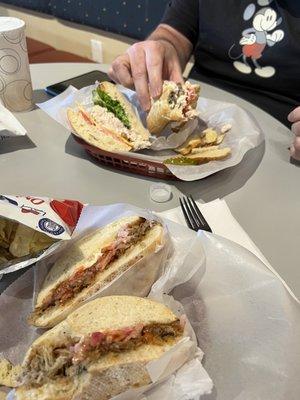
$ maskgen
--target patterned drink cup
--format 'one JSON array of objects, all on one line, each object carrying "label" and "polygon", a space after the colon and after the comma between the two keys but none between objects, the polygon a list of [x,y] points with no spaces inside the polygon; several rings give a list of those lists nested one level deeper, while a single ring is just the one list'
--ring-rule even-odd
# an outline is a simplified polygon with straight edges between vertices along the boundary
[{"label": "patterned drink cup", "polygon": [[33,108],[32,93],[32,88],[25,34],[25,23],[21,19],[10,17],[0,17],[0,100],[6,108],[14,112],[25,111],[29,110]]}]

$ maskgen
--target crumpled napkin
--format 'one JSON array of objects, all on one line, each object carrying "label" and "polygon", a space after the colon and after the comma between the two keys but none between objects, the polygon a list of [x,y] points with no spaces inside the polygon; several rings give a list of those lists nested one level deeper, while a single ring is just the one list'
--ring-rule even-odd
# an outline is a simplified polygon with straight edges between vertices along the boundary
[{"label": "crumpled napkin", "polygon": [[[225,200],[223,199],[217,199],[207,203],[202,203],[196,202],[200,210],[210,226],[214,234],[216,234],[239,244],[257,256],[266,266],[269,269],[279,278],[288,291],[297,302],[300,302],[299,300],[292,291],[287,284],[273,268],[265,257],[251,239],[234,217],[231,212]],[[175,208],[159,213],[162,216],[180,224],[187,225],[180,207]]]},{"label": "crumpled napkin", "polygon": [[7,137],[18,136],[23,136],[27,134],[26,130],[14,116],[8,109],[6,109],[0,101],[0,139],[3,139]]}]

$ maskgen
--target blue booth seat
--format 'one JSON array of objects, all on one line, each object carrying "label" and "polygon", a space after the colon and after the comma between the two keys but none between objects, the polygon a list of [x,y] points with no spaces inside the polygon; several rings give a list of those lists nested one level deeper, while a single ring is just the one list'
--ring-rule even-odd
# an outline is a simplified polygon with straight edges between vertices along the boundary
[{"label": "blue booth seat", "polygon": [[144,39],[155,27],[159,22],[169,1],[170,0],[0,0],[5,3],[45,13],[67,21],[75,22],[84,25],[123,35],[135,39]]}]

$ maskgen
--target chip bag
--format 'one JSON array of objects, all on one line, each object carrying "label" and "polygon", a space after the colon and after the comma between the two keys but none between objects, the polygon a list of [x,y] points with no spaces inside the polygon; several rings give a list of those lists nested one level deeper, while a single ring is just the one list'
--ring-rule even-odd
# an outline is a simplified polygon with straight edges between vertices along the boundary
[{"label": "chip bag", "polygon": [[62,240],[69,240],[77,223],[84,205],[77,201],[48,199],[43,197],[0,195],[0,266],[1,274],[12,272],[30,265],[55,250]]}]

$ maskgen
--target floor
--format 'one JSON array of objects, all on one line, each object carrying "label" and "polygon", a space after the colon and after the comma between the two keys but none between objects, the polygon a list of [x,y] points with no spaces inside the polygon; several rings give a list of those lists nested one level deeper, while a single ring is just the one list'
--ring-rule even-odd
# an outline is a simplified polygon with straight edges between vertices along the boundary
[{"label": "floor", "polygon": [[68,52],[57,50],[51,46],[31,38],[27,38],[27,45],[29,60],[31,64],[37,63],[60,62],[91,62],[91,60]]}]

